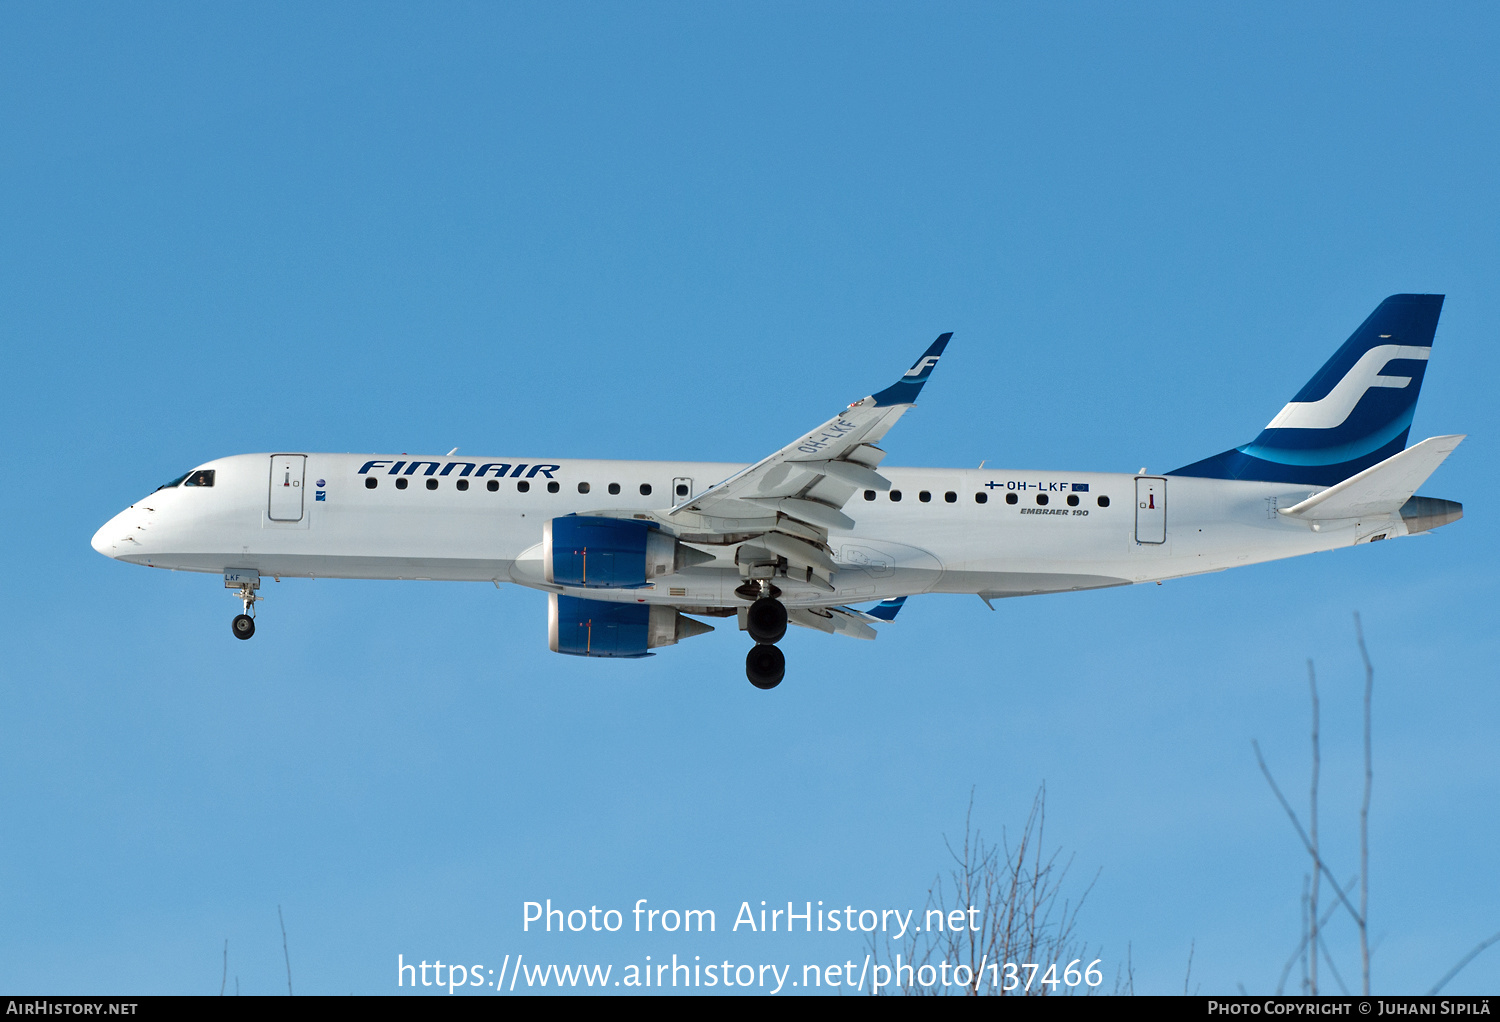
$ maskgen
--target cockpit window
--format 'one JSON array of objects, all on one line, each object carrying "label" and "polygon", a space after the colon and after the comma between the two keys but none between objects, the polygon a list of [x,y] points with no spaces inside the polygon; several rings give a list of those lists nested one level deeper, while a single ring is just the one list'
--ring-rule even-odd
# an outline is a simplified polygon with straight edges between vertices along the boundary
[{"label": "cockpit window", "polygon": [[215,470],[209,469],[200,469],[182,475],[173,480],[158,487],[157,490],[172,488],[181,485],[210,487],[214,486],[215,478]]}]

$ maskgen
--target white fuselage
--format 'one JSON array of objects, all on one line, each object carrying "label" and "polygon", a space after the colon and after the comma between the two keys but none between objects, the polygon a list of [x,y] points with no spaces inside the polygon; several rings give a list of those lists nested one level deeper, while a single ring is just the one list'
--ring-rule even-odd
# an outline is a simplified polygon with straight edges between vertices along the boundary
[{"label": "white fuselage", "polygon": [[[711,607],[743,606],[735,544],[680,538],[717,557],[635,590],[567,589],[544,579],[539,552],[544,522],[571,514],[654,515],[681,501],[681,485],[693,496],[744,466],[715,463],[426,457],[410,475],[407,455],[255,454],[222,458],[199,467],[214,471],[214,485],[161,488],[111,519],[94,537],[93,547],[112,558],[162,568],[215,573],[250,568],[264,576],[509,582],[596,599]],[[827,535],[837,568],[832,591],[793,580],[777,579],[788,606],[827,606],[929,592],[980,594],[989,598],[1088,589],[1184,576],[1404,535],[1407,527],[1396,512],[1315,526],[1276,513],[1321,488],[1304,485],[1172,476],[882,467],[891,492],[859,491],[844,509],[856,525]],[[276,457],[304,458],[302,479],[273,478]]]}]

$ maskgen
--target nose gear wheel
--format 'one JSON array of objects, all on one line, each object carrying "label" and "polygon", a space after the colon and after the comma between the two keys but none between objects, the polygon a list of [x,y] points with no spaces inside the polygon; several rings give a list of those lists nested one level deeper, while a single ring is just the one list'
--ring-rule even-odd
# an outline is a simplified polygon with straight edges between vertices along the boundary
[{"label": "nose gear wheel", "polygon": [[255,604],[264,598],[255,595],[261,581],[258,572],[247,571],[235,573],[226,577],[226,587],[230,587],[233,581],[238,580],[237,595],[243,606],[243,612],[232,619],[232,631],[236,638],[246,641],[255,634]]}]

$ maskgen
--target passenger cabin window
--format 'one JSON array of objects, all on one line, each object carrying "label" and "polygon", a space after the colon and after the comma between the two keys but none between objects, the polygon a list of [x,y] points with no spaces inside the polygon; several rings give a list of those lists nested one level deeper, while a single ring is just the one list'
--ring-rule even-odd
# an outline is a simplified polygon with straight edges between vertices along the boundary
[{"label": "passenger cabin window", "polygon": [[1102,508],[1106,508],[1110,506],[1110,498],[1106,495],[1100,495],[1097,499],[1098,506]]},{"label": "passenger cabin window", "polygon": [[652,494],[652,486],[648,483],[642,483],[639,488],[641,495],[648,496]]},{"label": "passenger cabin window", "polygon": [[608,486],[608,491],[610,495],[617,495],[622,491],[619,483],[610,483]]},{"label": "passenger cabin window", "polygon": [[547,489],[549,493],[556,493],[560,491],[560,484],[555,481],[550,481],[547,485]]},{"label": "passenger cabin window", "polygon": [[931,495],[930,491],[919,491],[919,501],[924,502],[931,502]]},{"label": "passenger cabin window", "polygon": [[469,480],[461,478],[455,484],[457,490],[462,491],[466,491],[469,487]]},{"label": "passenger cabin window", "polygon": [[983,504],[987,502],[988,494],[982,491],[980,491],[975,493],[975,502],[979,504]]},{"label": "passenger cabin window", "polygon": [[[529,492],[530,486],[530,482],[522,480],[517,483],[517,491],[522,493]],[[491,479],[488,484],[489,490],[493,492],[499,490],[499,485],[498,480]]]},{"label": "passenger cabin window", "polygon": [[957,494],[953,491],[946,491],[944,497],[945,502],[950,503],[956,503],[957,499]]},{"label": "passenger cabin window", "polygon": [[426,480],[426,487],[430,490],[436,490],[438,487],[438,480],[435,478],[430,478]]},{"label": "passenger cabin window", "polygon": [[1075,494],[1071,494],[1066,498],[1066,503],[1071,507],[1076,507],[1079,503],[1079,497]]},{"label": "passenger cabin window", "polygon": [[686,497],[689,493],[688,485],[684,483],[679,483],[676,487],[676,495],[679,497]]},{"label": "passenger cabin window", "polygon": [[403,490],[407,488],[409,483],[408,479],[405,477],[398,477],[395,484],[397,489],[401,489]]},{"label": "passenger cabin window", "polygon": [[587,482],[579,482],[577,485],[578,492],[581,494],[586,494],[590,492],[590,484]]},{"label": "passenger cabin window", "polygon": [[192,486],[213,487],[215,479],[215,470],[199,470],[191,473],[184,479],[183,486]]},{"label": "passenger cabin window", "polygon": [[374,477],[366,477],[365,482],[365,487],[371,489],[378,487],[378,480]]},{"label": "passenger cabin window", "polygon": [[1018,503],[1018,495],[1013,492],[1008,492],[1005,497],[1006,504],[1013,505]]},{"label": "passenger cabin window", "polygon": [[889,494],[889,499],[894,502],[900,502],[902,498],[902,491],[892,489]]},{"label": "passenger cabin window", "polygon": [[864,499],[867,501],[874,501],[876,498],[876,491],[872,490],[864,490]]},{"label": "passenger cabin window", "polygon": [[1036,503],[1040,506],[1044,506],[1048,504],[1049,499],[1047,494],[1043,493],[1039,493],[1036,497]]}]

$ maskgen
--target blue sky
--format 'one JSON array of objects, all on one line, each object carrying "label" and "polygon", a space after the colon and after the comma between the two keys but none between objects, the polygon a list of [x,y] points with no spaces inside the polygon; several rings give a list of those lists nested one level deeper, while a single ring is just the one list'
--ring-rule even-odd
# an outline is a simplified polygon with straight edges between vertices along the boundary
[{"label": "blue sky", "polygon": [[[1253,737],[1299,801],[1307,783],[1305,659],[1316,660],[1324,692],[1324,832],[1338,873],[1353,870],[1359,786],[1359,671],[1351,614],[1362,612],[1376,669],[1371,905],[1376,990],[1421,993],[1500,922],[1494,874],[1500,813],[1493,456],[1500,245],[1498,15],[1484,5],[440,5],[10,5],[0,12],[0,326],[6,372],[0,424],[13,455],[0,512],[11,553],[0,581],[0,779],[0,988],[31,992],[216,993],[224,939],[245,993],[285,990],[276,907],[284,908],[298,993],[390,992],[397,956],[495,964],[506,954],[622,964],[673,953],[802,962],[862,955],[860,942],[523,935],[521,902],[714,907],[726,923],[743,899],[919,908],[973,790],[977,822],[991,834],[1019,826],[1037,786],[1048,786],[1048,837],[1098,879],[1078,922],[1111,978],[1129,951],[1140,991],[1181,991],[1190,948],[1201,992],[1270,991],[1297,939],[1303,856],[1254,765]],[[1466,520],[1431,536],[1152,586],[1024,600],[914,599],[875,644],[793,633],[787,682],[767,696],[743,680],[743,637],[727,629],[639,662],[584,661],[548,653],[540,594],[457,584],[292,581],[270,586],[253,642],[235,642],[219,580],[110,563],[87,544],[100,523],[159,483],[217,455],[271,450],[412,451],[751,461],[895,377],[940,330],[956,332],[941,369],[886,444],[893,464],[1163,472],[1250,439],[1382,298],[1405,290],[1448,294],[1412,435],[1471,434],[1423,491],[1465,503]],[[1492,993],[1500,983],[1500,947],[1477,959],[1448,990]],[[1357,973],[1347,921],[1329,933],[1345,978]]]}]

